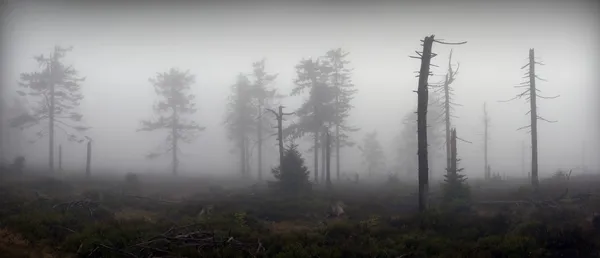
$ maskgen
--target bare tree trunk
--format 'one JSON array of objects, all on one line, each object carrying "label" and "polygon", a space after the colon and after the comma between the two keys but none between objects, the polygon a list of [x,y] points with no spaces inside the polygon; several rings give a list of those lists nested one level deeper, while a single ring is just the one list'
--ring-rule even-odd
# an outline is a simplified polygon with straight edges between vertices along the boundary
[{"label": "bare tree trunk", "polygon": [[327,128],[325,140],[326,144],[326,160],[326,183],[327,189],[331,189],[332,186],[331,181],[330,171],[331,165],[331,139],[329,130]]},{"label": "bare tree trunk", "polygon": [[445,121],[446,143],[446,160],[447,164],[446,168],[450,169],[451,157],[451,148],[450,144],[451,138],[451,131],[450,126],[451,128],[450,117],[450,104],[449,81],[449,76],[451,76],[447,74],[445,79],[444,86],[444,93],[445,101],[444,105],[445,113]]},{"label": "bare tree trunk", "polygon": [[532,154],[531,161],[532,159],[531,170],[531,182],[535,192],[537,192],[539,184],[538,177],[538,155],[537,122],[538,117],[537,114],[537,109],[536,102],[537,96],[535,80],[535,58],[534,49],[530,49],[529,54],[529,62],[530,98],[530,103],[531,132]]},{"label": "bare tree trunk", "polygon": [[240,142],[240,170],[241,168],[240,172],[243,179],[244,178],[246,174],[246,142],[244,137],[242,136],[241,135]]},{"label": "bare tree trunk", "polygon": [[61,171],[62,171],[62,145],[59,144],[58,149],[58,170]]},{"label": "bare tree trunk", "polygon": [[282,121],[283,119],[283,107],[281,106],[279,106],[279,114],[277,118],[278,126],[278,141],[279,147],[280,169],[282,169],[282,165],[284,154],[283,135]]},{"label": "bare tree trunk", "polygon": [[340,146],[341,148],[340,141],[340,129],[339,124],[336,124],[336,148],[336,180],[339,181],[340,179],[340,168],[341,164],[340,159],[341,161]]},{"label": "bare tree trunk", "polygon": [[327,153],[326,152],[327,148],[326,144],[326,138],[327,128],[325,127],[323,127],[323,132],[321,136],[321,161],[322,159],[321,168],[321,172],[322,170],[321,177],[321,182],[325,182],[326,180],[326,157]]},{"label": "bare tree trunk", "polygon": [[175,109],[174,110],[173,118],[174,120],[172,128],[172,148],[173,146],[172,155],[172,171],[173,175],[177,175],[178,171],[178,147],[177,122],[177,115]]},{"label": "bare tree trunk", "polygon": [[453,175],[457,174],[457,151],[456,140],[457,138],[456,133],[456,129],[452,129],[451,133],[450,150],[450,162],[449,171],[447,171]]},{"label": "bare tree trunk", "polygon": [[262,136],[263,126],[262,107],[262,103],[259,103],[258,108],[259,115],[258,119],[257,130],[257,159],[257,176],[259,181],[262,181]]},{"label": "bare tree trunk", "polygon": [[50,94],[49,123],[49,168],[51,173],[55,172],[54,171],[54,123],[55,113],[54,115],[55,109],[55,87],[52,76],[52,67],[54,63],[52,58],[52,60],[49,66],[50,82],[49,80],[50,86]]},{"label": "bare tree trunk", "polygon": [[91,140],[89,140],[87,144],[87,151],[86,168],[86,176],[88,176],[88,178],[91,174],[91,159],[92,151]]},{"label": "bare tree trunk", "polygon": [[488,180],[490,179],[490,175],[488,171],[487,172],[488,162],[488,142],[489,138],[488,133],[489,122],[487,110],[485,101],[484,104],[484,108],[483,106],[484,116],[484,168],[486,172],[484,176],[485,179]]},{"label": "bare tree trunk", "polygon": [[319,161],[318,163],[319,155],[319,136],[320,138],[319,130],[317,129],[314,134],[314,172],[315,182],[318,183],[319,181],[319,172],[318,174],[319,168]]},{"label": "bare tree trunk", "polygon": [[428,91],[428,79],[430,71],[430,64],[432,52],[432,47],[434,36],[432,35],[424,38],[423,47],[419,76],[418,91],[417,89],[418,97],[418,108],[417,115],[418,133],[418,149],[419,171],[419,211],[425,211],[428,206],[427,202],[428,196],[428,184],[429,178],[427,143],[427,119]]}]

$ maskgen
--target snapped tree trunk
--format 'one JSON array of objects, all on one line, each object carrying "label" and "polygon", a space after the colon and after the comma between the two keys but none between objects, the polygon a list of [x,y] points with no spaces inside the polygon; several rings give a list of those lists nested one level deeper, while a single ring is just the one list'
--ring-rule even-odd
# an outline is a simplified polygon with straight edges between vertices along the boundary
[{"label": "snapped tree trunk", "polygon": [[419,185],[419,210],[424,212],[427,208],[428,190],[428,176],[429,171],[428,166],[427,135],[427,119],[428,91],[428,79],[430,71],[430,64],[432,52],[432,46],[434,37],[433,35],[425,37],[423,43],[423,48],[419,76],[418,91],[417,89],[418,99],[417,121],[418,127],[418,143]]},{"label": "snapped tree trunk", "polygon": [[450,120],[450,103],[449,82],[449,76],[451,76],[447,74],[445,79],[444,86],[444,93],[445,101],[444,105],[445,113],[445,121],[446,143],[446,159],[447,163],[446,166],[449,170],[450,169],[451,157],[451,148],[450,144],[451,138],[451,133],[450,129],[451,125]]},{"label": "snapped tree trunk", "polygon": [[535,58],[534,49],[529,49],[529,70],[530,92],[530,101],[531,137],[532,154],[531,161],[532,161],[531,168],[531,182],[535,192],[537,192],[539,184],[538,177],[538,155],[537,122],[538,117],[537,112],[536,100],[537,96],[535,80],[536,79],[535,70]]}]

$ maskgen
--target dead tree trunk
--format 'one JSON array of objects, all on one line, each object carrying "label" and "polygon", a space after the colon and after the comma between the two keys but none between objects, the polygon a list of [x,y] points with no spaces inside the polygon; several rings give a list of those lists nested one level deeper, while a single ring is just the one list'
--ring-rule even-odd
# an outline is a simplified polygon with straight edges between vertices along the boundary
[{"label": "dead tree trunk", "polygon": [[418,124],[418,153],[419,175],[418,182],[419,180],[419,210],[424,212],[427,208],[428,190],[428,175],[429,171],[428,166],[427,137],[427,119],[428,91],[428,78],[430,74],[430,63],[432,55],[432,45],[435,37],[432,34],[431,36],[425,37],[423,41],[423,50],[421,56],[421,65],[419,75],[419,80],[417,93],[418,97],[417,124]]},{"label": "dead tree trunk", "polygon": [[450,142],[449,147],[450,145],[450,164],[448,172],[455,176],[457,172],[457,151],[456,140],[457,138],[456,133],[456,129],[452,129],[451,131]]},{"label": "dead tree trunk", "polygon": [[488,166],[488,145],[489,137],[488,133],[489,125],[489,119],[485,102],[483,107],[484,117],[484,166],[485,174],[484,176],[485,180],[489,180],[491,176],[487,170]]},{"label": "dead tree trunk", "polygon": [[530,104],[530,125],[519,128],[518,130],[524,129],[529,127],[531,130],[531,182],[534,192],[537,193],[539,184],[538,173],[538,142],[537,133],[538,129],[537,124],[537,119],[552,123],[557,122],[544,119],[544,118],[538,115],[537,108],[537,98],[548,99],[552,99],[560,96],[546,97],[540,95],[540,90],[536,88],[536,79],[544,80],[536,75],[536,64],[544,65],[543,64],[535,61],[535,56],[534,49],[529,49],[529,62],[520,69],[530,68],[523,78],[528,78],[528,81],[522,82],[516,88],[527,87],[527,89],[511,99],[503,102],[509,101],[527,96],[527,100]]},{"label": "dead tree trunk", "polygon": [[283,124],[284,116],[288,115],[292,115],[295,113],[283,113],[283,106],[279,106],[278,111],[278,112],[273,111],[275,110],[270,109],[266,109],[266,110],[271,112],[275,115],[277,123],[277,138],[279,149],[279,165],[280,169],[283,169],[282,164],[283,164],[284,154],[283,133]]},{"label": "dead tree trunk", "polygon": [[88,176],[88,178],[91,174],[91,160],[92,150],[91,139],[88,138],[87,149],[86,167],[86,176]]},{"label": "dead tree trunk", "polygon": [[535,56],[534,49],[530,49],[529,54],[529,80],[530,86],[530,105],[531,109],[530,113],[531,123],[531,133],[532,155],[531,179],[532,185],[536,191],[538,187],[539,183],[538,176],[538,154],[537,147],[538,143],[537,134],[537,112],[536,97],[535,70]]},{"label": "dead tree trunk", "polygon": [[172,135],[172,171],[173,175],[177,175],[178,171],[178,133],[177,135],[178,120],[176,107],[173,107],[173,114]]}]

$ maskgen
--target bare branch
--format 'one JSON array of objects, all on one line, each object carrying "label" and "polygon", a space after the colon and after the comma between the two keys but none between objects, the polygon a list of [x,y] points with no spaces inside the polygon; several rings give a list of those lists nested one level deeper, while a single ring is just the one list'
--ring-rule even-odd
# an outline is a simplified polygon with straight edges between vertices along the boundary
[{"label": "bare branch", "polygon": [[466,42],[468,41],[458,42],[444,42],[439,40],[435,40],[435,38],[433,41],[440,44],[449,45],[460,45],[468,43]]}]

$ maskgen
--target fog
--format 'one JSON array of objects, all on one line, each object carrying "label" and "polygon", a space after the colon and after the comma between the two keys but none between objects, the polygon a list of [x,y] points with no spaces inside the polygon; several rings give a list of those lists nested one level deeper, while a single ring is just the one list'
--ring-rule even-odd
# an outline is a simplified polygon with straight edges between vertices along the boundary
[{"label": "fog", "polygon": [[[290,112],[299,107],[305,97],[289,96],[296,76],[294,66],[303,58],[323,56],[330,49],[341,48],[349,52],[356,93],[348,123],[361,129],[350,136],[360,145],[365,134],[376,130],[385,152],[390,169],[398,163],[396,136],[400,133],[404,116],[416,109],[418,60],[409,58],[416,50],[421,51],[420,40],[431,34],[447,41],[468,41],[463,45],[455,46],[434,44],[435,59],[430,83],[443,81],[449,54],[453,50],[453,63],[460,62],[460,70],[454,85],[456,106],[453,123],[460,137],[473,143],[459,142],[458,152],[465,174],[470,177],[483,177],[483,103],[486,101],[491,121],[489,159],[494,170],[512,176],[525,176],[521,162],[522,143],[530,144],[529,133],[515,129],[529,124],[528,105],[524,99],[503,103],[497,101],[511,99],[522,90],[512,87],[523,81],[521,68],[527,61],[529,48],[535,48],[537,57],[546,65],[538,67],[537,74],[548,81],[538,81],[538,87],[545,96],[560,95],[558,99],[538,100],[539,115],[558,123],[539,122],[539,155],[540,177],[546,177],[558,169],[578,169],[584,162],[590,171],[600,172],[600,137],[598,63],[599,28],[598,3],[577,1],[557,2],[522,1],[518,4],[509,3],[395,4],[376,2],[372,4],[311,3],[209,4],[193,4],[178,2],[174,4],[68,4],[59,1],[37,2],[26,1],[5,5],[2,15],[2,98],[9,106],[17,96],[19,73],[39,70],[33,56],[51,53],[55,45],[74,47],[64,60],[86,77],[82,90],[84,97],[80,106],[86,124],[92,127],[86,134],[94,140],[93,173],[107,170],[170,173],[169,156],[147,161],[144,155],[164,140],[164,133],[136,133],[140,120],[150,118],[156,95],[148,79],[173,67],[190,71],[197,79],[192,88],[198,109],[193,118],[206,129],[193,143],[183,146],[180,169],[185,174],[239,174],[234,145],[227,139],[223,123],[227,99],[238,73],[252,73],[252,63],[266,57],[266,72],[280,74],[272,86],[287,97],[281,101]],[[3,129],[3,159],[9,160],[18,155],[25,155],[28,166],[47,166],[47,136],[31,144],[32,132]],[[85,145],[68,141],[58,130],[56,143],[63,146],[63,166],[66,170],[81,171],[85,169]],[[342,171],[365,173],[360,151],[355,146],[342,149]],[[274,165],[277,155],[274,136],[265,142],[265,168]],[[311,141],[306,137],[298,141],[312,172]],[[441,175],[444,169],[438,166],[431,174]],[[251,174],[257,173],[253,160]]]}]

